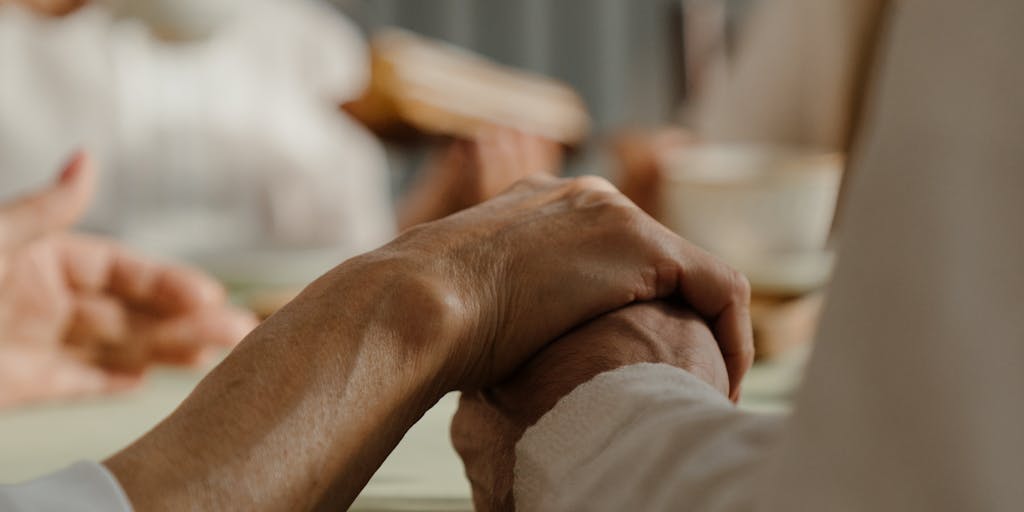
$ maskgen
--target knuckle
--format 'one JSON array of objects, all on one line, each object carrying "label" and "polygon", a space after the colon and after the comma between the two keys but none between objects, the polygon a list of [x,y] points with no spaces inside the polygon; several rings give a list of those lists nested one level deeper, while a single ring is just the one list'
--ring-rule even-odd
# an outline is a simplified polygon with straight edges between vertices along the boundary
[{"label": "knuckle", "polygon": [[744,364],[747,364],[753,362],[755,358],[755,348],[753,344],[744,344],[739,350],[739,354]]},{"label": "knuckle", "polygon": [[[605,216],[604,221],[624,221],[633,222],[639,210],[622,194],[603,178],[595,177],[574,178],[567,186],[565,196],[574,209],[595,211]],[[592,183],[604,183],[607,185],[590,184]],[[580,180],[585,180],[581,184]]]},{"label": "knuckle", "polygon": [[562,186],[563,196],[569,200],[575,207],[605,206],[621,202],[625,199],[613,185],[605,179],[597,176],[588,175],[574,178],[565,179]]},{"label": "knuckle", "polygon": [[602,177],[594,175],[587,175],[568,179],[568,185],[575,190],[580,192],[591,191],[600,191],[618,193],[616,187],[609,181]]},{"label": "knuckle", "polygon": [[730,267],[727,272],[728,280],[733,299],[738,303],[744,305],[749,304],[752,292],[750,282],[746,275],[739,271]]}]

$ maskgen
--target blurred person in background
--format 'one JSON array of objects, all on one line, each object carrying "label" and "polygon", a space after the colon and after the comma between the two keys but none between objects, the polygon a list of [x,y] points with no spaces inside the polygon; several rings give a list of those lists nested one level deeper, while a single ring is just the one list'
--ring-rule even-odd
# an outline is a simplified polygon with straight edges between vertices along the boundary
[{"label": "blurred person in background", "polygon": [[[275,272],[294,285],[307,281],[342,256],[352,255],[380,245],[400,229],[442,216],[488,198],[531,172],[557,172],[559,147],[536,137],[496,127],[471,141],[455,142],[430,162],[400,207],[399,224],[392,206],[385,155],[379,141],[337,106],[361,94],[370,74],[366,44],[354,25],[330,7],[316,2],[279,0],[195,2],[59,2],[8,0],[0,2],[0,115],[0,189],[6,197],[37,187],[58,157],[80,146],[91,150],[101,171],[97,199],[85,225],[154,252],[192,258],[232,282],[275,280]],[[292,275],[288,271],[307,249],[321,255]],[[121,14],[141,18],[149,25],[119,20]]]},{"label": "blurred person in background", "polygon": [[0,205],[0,408],[47,400],[74,398],[132,388],[152,364],[201,365],[222,349],[233,347],[256,324],[253,315],[227,305],[223,288],[214,280],[189,268],[164,263],[141,256],[109,240],[65,231],[86,210],[97,176],[86,155],[78,154],[64,169],[57,182],[36,193]]},{"label": "blurred person in background", "polygon": [[[94,151],[99,182],[88,227],[118,236],[150,252],[181,256],[225,252],[228,267],[243,266],[244,279],[258,280],[275,267],[242,265],[240,252],[269,246],[330,247],[328,262],[375,247],[396,233],[382,148],[370,134],[336,107],[342,100],[359,94],[368,74],[365,45],[354,28],[327,7],[310,2],[175,2],[103,3],[0,0],[0,130],[0,189],[8,200],[36,187],[55,157],[83,144]],[[110,244],[76,234],[36,238],[24,236],[5,246],[7,266],[37,268],[42,277],[8,270],[5,278],[22,280],[16,290],[33,287],[35,279],[55,286],[46,292],[63,300],[36,304],[33,316],[18,320],[46,333],[24,337],[46,339],[36,345],[5,345],[0,360],[5,380],[3,405],[101,391],[131,383],[149,360],[190,364],[204,360],[206,333],[215,345],[237,341],[242,333],[237,317],[204,316],[194,330],[186,319],[165,328],[158,322],[139,322],[117,305],[124,297],[95,301],[64,300],[76,284],[59,282],[65,264],[77,269],[80,250],[113,264],[130,258]],[[431,162],[401,207],[402,228],[438,218],[491,197],[531,171],[557,171],[558,146],[514,131],[495,127],[472,141],[456,141]],[[191,294],[165,312],[174,321],[180,307],[206,314],[209,306],[224,307],[224,291],[207,278],[189,274],[171,285],[194,288],[198,297],[211,287],[211,304],[189,302]],[[81,349],[83,335],[71,320],[99,315],[118,323],[95,348]],[[115,9],[143,18],[163,37],[205,37],[200,41],[163,41],[138,24],[118,22]],[[86,201],[62,206],[62,228],[84,216]],[[189,341],[194,336],[195,350],[164,347]],[[21,312],[23,296],[15,295],[8,305]],[[84,364],[64,353],[88,352]],[[9,313],[5,326],[12,326],[19,315]],[[151,356],[139,347],[156,343]],[[127,339],[170,339],[128,343]],[[90,166],[84,181],[95,180]]]}]

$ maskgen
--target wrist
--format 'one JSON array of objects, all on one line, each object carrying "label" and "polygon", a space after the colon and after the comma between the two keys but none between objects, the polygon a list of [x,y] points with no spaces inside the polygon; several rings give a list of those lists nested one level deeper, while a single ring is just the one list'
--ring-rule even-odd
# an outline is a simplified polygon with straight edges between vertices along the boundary
[{"label": "wrist", "polygon": [[[479,330],[474,296],[468,294],[459,285],[459,271],[445,264],[445,260],[415,247],[417,227],[409,230],[390,245],[370,254],[358,257],[338,267],[325,277],[324,287],[351,294],[351,290],[358,290],[358,297],[346,296],[345,301],[359,303],[364,309],[372,311],[372,328],[407,367],[404,372],[421,381],[430,381],[438,391],[437,399],[450,391],[460,389],[470,378],[472,362],[481,357],[473,351],[483,345],[472,342],[473,334]],[[321,286],[316,283],[309,288]]]}]

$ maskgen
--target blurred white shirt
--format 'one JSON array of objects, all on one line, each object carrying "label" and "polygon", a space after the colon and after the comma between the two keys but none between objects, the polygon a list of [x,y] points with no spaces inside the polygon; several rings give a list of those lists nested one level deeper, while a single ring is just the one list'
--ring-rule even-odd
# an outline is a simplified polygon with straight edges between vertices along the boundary
[{"label": "blurred white shirt", "polygon": [[[82,146],[94,153],[102,171],[101,191],[87,220],[90,227],[109,232],[152,251],[187,256],[302,248],[330,248],[333,261],[376,247],[394,233],[384,153],[374,137],[338,110],[339,101],[358,95],[369,76],[365,44],[354,25],[327,6],[307,1],[259,0],[248,3],[206,40],[174,44],[154,38],[140,22],[117,20],[103,7],[91,6],[63,19],[44,19],[11,5],[0,6],[0,187],[0,199],[21,193],[50,179],[71,151]],[[311,278],[324,268],[311,269]]]}]

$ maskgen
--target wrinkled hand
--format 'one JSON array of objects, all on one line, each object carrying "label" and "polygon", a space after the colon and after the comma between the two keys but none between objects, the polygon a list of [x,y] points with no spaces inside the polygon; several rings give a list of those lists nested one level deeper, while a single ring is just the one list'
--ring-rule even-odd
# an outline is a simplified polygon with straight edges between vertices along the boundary
[{"label": "wrinkled hand", "polygon": [[532,425],[560,399],[581,384],[601,373],[625,366],[645,362],[670,364],[690,372],[722,392],[728,394],[728,377],[713,335],[700,318],[686,308],[664,302],[649,302],[629,306],[598,318],[558,340],[543,350],[507,381],[491,389],[463,394],[451,427],[453,445],[462,459],[472,486],[475,509],[479,511],[514,510],[513,486],[516,444],[528,427]]},{"label": "wrinkled hand", "polygon": [[251,315],[228,307],[221,285],[190,269],[154,262],[132,253],[108,240],[63,232],[84,210],[90,198],[95,177],[88,159],[80,154],[68,166],[57,183],[41,192],[0,207],[0,407],[40,400],[71,397],[120,389],[137,383],[142,371],[152,363],[197,364],[215,347],[233,347],[256,323]]},{"label": "wrinkled hand", "polygon": [[443,324],[448,328],[441,338],[454,343],[440,348],[454,388],[467,389],[498,382],[549,341],[597,316],[634,302],[677,295],[711,324],[729,370],[732,399],[738,398],[740,380],[754,359],[749,317],[749,285],[743,276],[654,221],[601,178],[591,177],[562,180],[537,175],[521,182],[506,193],[490,201],[441,220],[410,229],[392,243],[339,268],[354,268],[368,260],[392,261],[382,274],[402,276],[405,289],[418,282],[422,292],[405,291],[412,301],[431,325]]}]

